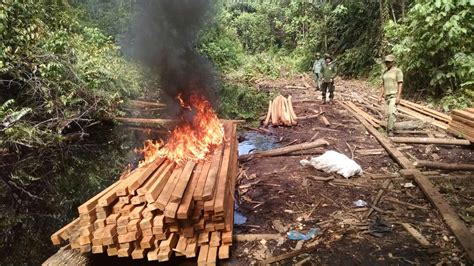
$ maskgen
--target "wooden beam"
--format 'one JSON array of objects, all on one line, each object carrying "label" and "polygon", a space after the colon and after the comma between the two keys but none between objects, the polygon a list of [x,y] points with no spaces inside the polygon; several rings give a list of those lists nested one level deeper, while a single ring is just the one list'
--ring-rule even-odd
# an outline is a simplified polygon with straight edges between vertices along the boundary
[{"label": "wooden beam", "polygon": [[474,164],[460,164],[446,163],[438,162],[423,160],[419,160],[414,163],[416,167],[421,167],[433,169],[440,169],[456,171],[474,171]]},{"label": "wooden beam", "polygon": [[149,107],[158,108],[162,108],[166,107],[166,104],[157,102],[146,101],[140,100],[130,100],[129,102],[131,106],[142,107]]},{"label": "wooden beam", "polygon": [[173,170],[174,168],[175,170],[175,163],[167,162],[151,177],[155,180],[151,185],[148,191],[146,192],[145,197],[148,203],[150,203],[155,202],[163,190],[168,181],[168,180],[172,174]]},{"label": "wooden beam", "polygon": [[168,119],[160,119],[154,118],[156,119],[144,118],[137,118],[119,117],[115,117],[115,120],[122,123],[127,124],[165,124],[174,122],[178,122],[178,120]]},{"label": "wooden beam", "polygon": [[453,110],[452,113],[454,115],[459,116],[468,120],[473,121],[474,119],[474,114],[467,111],[461,110]]},{"label": "wooden beam", "polygon": [[215,152],[213,156],[210,158],[212,158],[211,162],[211,166],[208,173],[203,192],[202,196],[203,200],[207,201],[211,199],[214,192],[218,175],[223,155],[222,156],[223,150],[224,150],[222,144]]},{"label": "wooden beam", "polygon": [[193,173],[193,171],[196,165],[196,163],[192,161],[188,161],[182,173],[179,178],[175,188],[174,189],[171,195],[170,201],[173,202],[180,203],[187,186],[188,186],[189,181]]},{"label": "wooden beam", "polygon": [[400,103],[402,105],[417,111],[424,114],[432,117],[442,121],[446,123],[448,123],[451,121],[451,117],[449,115],[439,112],[435,110],[422,105],[416,104],[416,103],[405,100],[401,100]]},{"label": "wooden beam", "polygon": [[119,180],[117,181],[93,197],[86,202],[79,206],[78,209],[79,214],[86,214],[96,207],[97,204],[100,198],[107,193],[116,187],[123,180]]},{"label": "wooden beam", "polygon": [[187,187],[177,212],[177,218],[180,219],[187,219],[189,216],[191,212],[193,201],[193,195],[204,165],[204,163],[200,162],[196,168],[192,176],[189,184]]},{"label": "wooden beam", "polygon": [[[121,117],[115,117],[114,119],[119,122],[121,123],[128,124],[161,124],[174,123],[178,123],[182,121],[174,119],[156,118],[141,118]],[[234,123],[244,123],[247,121],[243,120],[221,120],[221,122],[228,121]]]},{"label": "wooden beam", "polygon": [[471,145],[471,143],[469,140],[459,139],[455,139],[433,138],[428,138],[406,137],[392,137],[390,138],[393,142],[398,143],[404,143],[425,144],[430,144],[451,145]]},{"label": "wooden beam", "polygon": [[246,161],[250,160],[254,158],[267,157],[278,156],[294,152],[306,150],[323,146],[326,146],[330,144],[324,139],[320,139],[313,142],[305,143],[294,145],[292,145],[284,147],[266,151],[261,151],[245,155],[243,155],[239,156],[239,160],[242,161]]},{"label": "wooden beam", "polygon": [[53,244],[53,245],[57,245],[61,244],[61,240],[67,240],[68,237],[69,239],[69,234],[66,233],[73,227],[76,226],[79,222],[79,218],[77,218],[71,222],[56,232],[51,236],[51,240]]},{"label": "wooden beam", "polygon": [[417,230],[414,227],[407,223],[401,223],[402,227],[411,235],[415,238],[418,243],[424,247],[428,247],[431,245],[427,239]]}]

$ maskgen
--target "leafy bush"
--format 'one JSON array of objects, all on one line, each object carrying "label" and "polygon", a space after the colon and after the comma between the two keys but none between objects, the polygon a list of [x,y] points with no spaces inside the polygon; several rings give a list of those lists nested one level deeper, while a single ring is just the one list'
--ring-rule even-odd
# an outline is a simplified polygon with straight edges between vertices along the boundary
[{"label": "leafy bush", "polygon": [[[117,108],[123,98],[138,94],[140,90],[141,78],[139,70],[121,57],[117,46],[106,36],[97,29],[81,26],[74,9],[60,1],[51,3],[43,1],[2,1],[0,8],[0,37],[2,41],[0,45],[0,98],[1,102],[14,99],[8,106],[13,110],[29,109],[28,115],[21,118],[21,131],[15,133],[12,127],[1,138],[7,137],[1,141],[2,147],[11,148],[24,144],[28,147],[53,144],[61,140],[63,134],[86,127],[96,119],[111,116],[117,113]],[[10,141],[13,135],[16,136],[14,142]],[[22,135],[26,142],[21,141]]]},{"label": "leafy bush", "polygon": [[473,18],[472,3],[468,1],[458,1],[454,0],[436,1],[418,0],[410,10],[402,24],[390,23],[386,28],[386,33],[393,45],[392,49],[399,59],[400,64],[405,72],[407,88],[412,91],[422,88],[426,89],[433,99],[439,99],[445,97],[441,102],[445,105],[446,109],[456,106],[472,106],[474,99],[472,95],[474,79],[474,60],[473,53],[474,45],[472,37],[474,33],[472,25]]},{"label": "leafy bush", "polygon": [[220,94],[221,100],[219,108],[219,114],[226,118],[235,119],[258,120],[259,116],[264,113],[268,106],[269,95],[266,93],[260,92],[253,88],[242,84],[233,84],[229,83],[224,85],[220,90]]}]

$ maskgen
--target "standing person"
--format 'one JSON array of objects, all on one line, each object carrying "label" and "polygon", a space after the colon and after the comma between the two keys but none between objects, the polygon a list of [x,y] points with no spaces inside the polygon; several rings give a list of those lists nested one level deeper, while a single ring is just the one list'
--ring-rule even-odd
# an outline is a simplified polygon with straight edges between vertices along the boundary
[{"label": "standing person", "polygon": [[325,54],[325,62],[322,67],[322,96],[323,104],[326,104],[326,99],[327,101],[326,94],[328,90],[329,92],[329,100],[331,104],[334,104],[333,100],[334,96],[334,80],[337,74],[337,67],[335,63],[333,62],[332,58],[329,54]]},{"label": "standing person", "polygon": [[394,55],[389,55],[385,56],[384,61],[387,69],[384,72],[382,78],[383,83],[380,91],[379,102],[380,104],[384,98],[385,102],[385,114],[387,121],[387,132],[388,136],[393,136],[393,132],[396,120],[396,111],[397,113],[396,105],[400,103],[403,86],[403,74],[401,70],[395,66],[395,59]]},{"label": "standing person", "polygon": [[320,53],[316,53],[316,59],[313,65],[313,67],[312,69],[315,76],[316,89],[319,90],[321,87],[321,70],[324,63],[324,61],[321,57]]}]

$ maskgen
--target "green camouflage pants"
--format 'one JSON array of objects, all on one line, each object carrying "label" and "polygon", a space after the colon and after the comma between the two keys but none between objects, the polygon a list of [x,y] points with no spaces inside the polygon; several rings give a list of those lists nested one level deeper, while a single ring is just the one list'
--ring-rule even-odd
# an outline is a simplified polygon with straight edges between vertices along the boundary
[{"label": "green camouflage pants", "polygon": [[321,88],[321,74],[316,72],[313,74],[315,74],[315,78],[316,88],[319,89]]},{"label": "green camouflage pants", "polygon": [[389,95],[385,97],[385,116],[387,120],[387,132],[389,131],[393,131],[395,126],[397,110],[396,107],[396,95]]},{"label": "green camouflage pants", "polygon": [[325,102],[327,98],[326,95],[328,90],[329,92],[329,99],[332,100],[333,100],[334,96],[334,91],[335,89],[334,82],[324,82],[323,81],[321,90],[322,92],[322,98],[323,102]]}]

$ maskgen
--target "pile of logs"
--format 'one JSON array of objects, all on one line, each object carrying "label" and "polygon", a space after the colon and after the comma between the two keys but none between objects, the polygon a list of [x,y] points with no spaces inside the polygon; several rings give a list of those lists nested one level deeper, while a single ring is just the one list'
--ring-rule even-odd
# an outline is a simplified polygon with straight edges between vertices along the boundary
[{"label": "pile of logs", "polygon": [[468,108],[461,110],[452,110],[451,115],[452,119],[449,125],[449,130],[454,133],[463,137],[474,143],[474,108]]},{"label": "pile of logs", "polygon": [[273,101],[269,101],[269,105],[267,114],[263,124],[264,126],[268,126],[270,123],[274,126],[291,126],[297,124],[297,117],[293,109],[292,100],[290,95],[286,98],[279,94]]},{"label": "pile of logs", "polygon": [[229,259],[229,249],[232,244],[233,216],[234,201],[233,197],[238,163],[236,132],[236,124],[224,121],[225,142],[204,160],[197,162],[189,161],[181,165],[160,158],[125,175],[109,187],[78,207],[79,217],[51,236],[53,244],[58,245],[65,241],[69,242],[72,249],[76,249],[84,253],[106,253],[110,256],[129,257],[136,259],[146,258],[151,261],[168,261],[173,256],[198,257],[198,265],[215,265],[218,259]]}]

